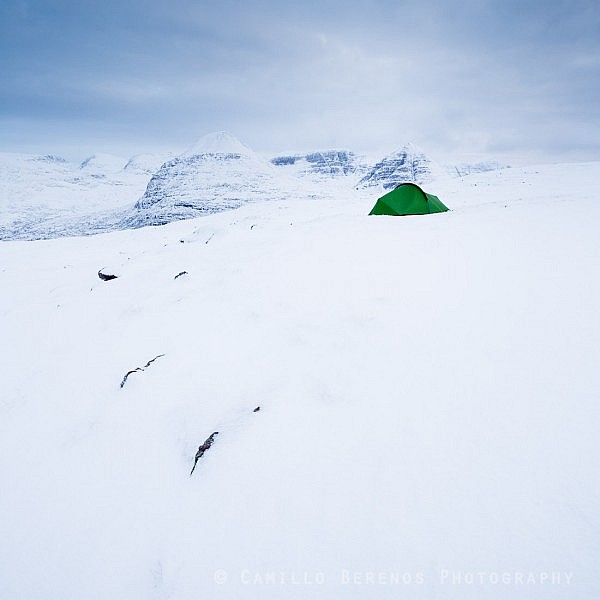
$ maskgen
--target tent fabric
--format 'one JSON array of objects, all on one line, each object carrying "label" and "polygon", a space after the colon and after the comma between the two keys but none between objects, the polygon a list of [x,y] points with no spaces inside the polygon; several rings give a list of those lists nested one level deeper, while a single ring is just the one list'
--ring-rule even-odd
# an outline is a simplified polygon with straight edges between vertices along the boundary
[{"label": "tent fabric", "polygon": [[449,209],[440,201],[438,197],[424,192],[419,186],[413,183],[402,183],[393,190],[378,199],[375,205],[369,214],[372,215],[392,215],[396,216],[429,214],[448,211]]}]

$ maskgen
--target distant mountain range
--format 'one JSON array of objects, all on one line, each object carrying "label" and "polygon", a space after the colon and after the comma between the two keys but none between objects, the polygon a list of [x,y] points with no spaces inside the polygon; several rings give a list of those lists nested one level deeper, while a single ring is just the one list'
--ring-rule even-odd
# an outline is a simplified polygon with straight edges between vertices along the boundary
[{"label": "distant mountain range", "polygon": [[466,164],[443,168],[410,143],[372,164],[363,156],[348,150],[332,150],[276,156],[269,159],[260,156],[227,132],[216,132],[205,136],[179,156],[150,154],[140,154],[127,159],[107,154],[95,154],[76,166],[55,155],[35,156],[16,154],[0,154],[0,239],[42,239],[73,235],[87,235],[106,231],[162,224],[238,207],[248,202],[307,198],[325,195],[332,196],[370,190],[376,196],[406,181],[424,184],[450,176],[464,176],[470,173],[502,168],[497,162]]}]

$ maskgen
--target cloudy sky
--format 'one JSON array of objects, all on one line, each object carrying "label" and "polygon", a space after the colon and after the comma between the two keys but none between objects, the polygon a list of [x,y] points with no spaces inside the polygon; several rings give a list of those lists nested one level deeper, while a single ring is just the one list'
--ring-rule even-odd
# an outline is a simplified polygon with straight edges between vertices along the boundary
[{"label": "cloudy sky", "polygon": [[0,151],[60,153],[74,159],[98,150],[126,155],[162,149],[179,152],[206,132],[226,129],[261,153],[345,147],[372,153],[391,150],[410,140],[437,157],[474,153],[551,160],[600,160],[600,0],[298,0],[290,3],[285,0],[1,0],[0,5]]}]

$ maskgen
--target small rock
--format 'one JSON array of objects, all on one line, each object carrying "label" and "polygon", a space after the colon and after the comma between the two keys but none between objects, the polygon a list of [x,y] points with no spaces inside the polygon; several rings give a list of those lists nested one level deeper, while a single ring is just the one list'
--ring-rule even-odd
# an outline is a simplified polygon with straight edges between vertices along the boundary
[{"label": "small rock", "polygon": [[106,274],[102,273],[102,269],[98,271],[98,276],[101,280],[106,281],[112,280],[118,278],[116,275],[112,274]]},{"label": "small rock", "polygon": [[213,432],[205,441],[202,445],[200,445],[194,459],[194,464],[190,473],[190,477],[192,475],[196,467],[198,461],[209,448],[210,448],[214,441],[215,436],[220,432]]}]

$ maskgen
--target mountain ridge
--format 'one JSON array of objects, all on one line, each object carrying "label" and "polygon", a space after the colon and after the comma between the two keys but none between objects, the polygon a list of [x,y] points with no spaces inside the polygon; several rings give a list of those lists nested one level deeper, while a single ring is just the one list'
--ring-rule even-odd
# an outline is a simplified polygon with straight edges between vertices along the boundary
[{"label": "mountain ridge", "polygon": [[165,154],[138,154],[126,159],[110,154],[96,152],[77,165],[54,155],[32,155],[0,153],[0,239],[41,239],[71,235],[87,235],[110,230],[165,224],[175,220],[194,218],[218,211],[235,209],[248,202],[323,197],[337,198],[349,194],[383,192],[407,180],[422,185],[448,178],[498,167],[498,163],[480,164],[471,168],[464,165],[445,172],[410,142],[374,163],[349,149],[332,149],[265,157],[258,154],[227,131],[218,131],[203,136],[177,156]]}]

